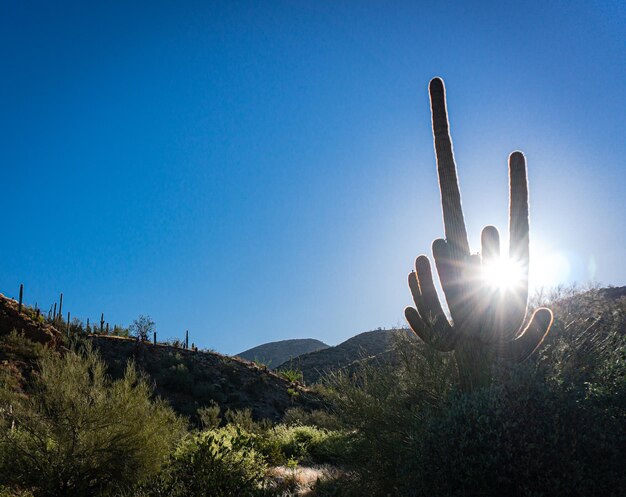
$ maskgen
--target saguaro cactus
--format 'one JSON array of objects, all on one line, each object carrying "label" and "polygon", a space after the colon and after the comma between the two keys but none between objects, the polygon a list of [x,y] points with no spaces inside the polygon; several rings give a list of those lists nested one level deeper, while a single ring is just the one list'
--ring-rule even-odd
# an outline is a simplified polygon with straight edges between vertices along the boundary
[{"label": "saguaro cactus", "polygon": [[23,284],[20,284],[19,299],[18,309],[18,313],[21,313],[23,300],[23,291],[24,287]]},{"label": "saguaro cactus", "polygon": [[494,226],[486,226],[481,233],[482,254],[471,254],[464,220],[447,115],[444,82],[436,77],[429,84],[433,130],[443,214],[445,239],[436,239],[432,246],[433,256],[452,320],[448,320],[439,301],[435,288],[429,259],[424,254],[416,258],[414,272],[409,273],[409,285],[416,307],[406,307],[405,315],[413,331],[427,344],[442,352],[453,352],[457,364],[462,388],[468,390],[490,384],[494,362],[500,358],[521,361],[530,356],[542,342],[552,324],[552,312],[546,308],[536,309],[525,328],[528,292],[529,244],[528,193],[525,157],[521,152],[513,152],[509,157],[509,178],[510,194],[509,217],[509,251],[507,263],[516,266],[518,273],[516,284],[509,288],[494,288],[484,276],[493,266],[501,262],[499,232]]}]

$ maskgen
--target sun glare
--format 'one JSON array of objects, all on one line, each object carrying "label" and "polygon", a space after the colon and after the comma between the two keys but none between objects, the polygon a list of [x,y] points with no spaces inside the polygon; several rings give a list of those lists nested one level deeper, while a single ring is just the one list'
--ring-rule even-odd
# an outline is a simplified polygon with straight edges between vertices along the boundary
[{"label": "sun glare", "polygon": [[512,289],[518,286],[522,283],[524,276],[522,268],[518,262],[505,258],[501,258],[483,267],[483,278],[488,285],[494,289],[498,289],[503,290]]}]

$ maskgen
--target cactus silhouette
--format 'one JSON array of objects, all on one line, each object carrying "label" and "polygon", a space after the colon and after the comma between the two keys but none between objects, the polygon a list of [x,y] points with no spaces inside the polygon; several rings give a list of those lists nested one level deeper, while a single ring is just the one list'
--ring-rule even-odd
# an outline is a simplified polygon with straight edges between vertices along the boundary
[{"label": "cactus silhouette", "polygon": [[436,292],[429,260],[424,254],[415,260],[415,271],[409,274],[409,285],[416,307],[407,307],[404,314],[412,329],[426,344],[442,352],[454,352],[461,386],[465,391],[490,384],[494,362],[500,359],[521,361],[529,357],[541,343],[548,332],[552,322],[552,312],[546,308],[536,309],[525,328],[528,294],[529,243],[528,192],[525,157],[520,151],[513,152],[509,157],[509,179],[510,193],[509,216],[509,246],[508,263],[517,267],[518,281],[510,288],[495,288],[484,278],[487,272],[501,261],[499,232],[494,226],[486,226],[481,233],[481,254],[471,254],[463,215],[446,107],[445,88],[442,80],[436,77],[429,84],[433,131],[443,214],[445,239],[436,239],[432,245],[433,257],[451,317],[451,323],[446,316]]}]

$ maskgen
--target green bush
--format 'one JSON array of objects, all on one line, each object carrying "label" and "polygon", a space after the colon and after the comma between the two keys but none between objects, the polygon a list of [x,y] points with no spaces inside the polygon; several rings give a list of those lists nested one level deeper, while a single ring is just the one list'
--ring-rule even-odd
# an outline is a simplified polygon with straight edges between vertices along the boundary
[{"label": "green bush", "polygon": [[417,495],[438,492],[442,495],[457,496],[484,496],[619,495],[626,484],[623,464],[626,456],[626,412],[592,394],[582,397],[571,391],[557,389],[538,378],[530,368],[520,368],[509,373],[508,379],[490,390],[452,397],[442,409],[423,419],[407,442],[407,451],[416,457],[415,464],[403,464],[406,471],[414,474],[410,481]]},{"label": "green bush", "polygon": [[351,438],[348,434],[338,431],[331,431],[311,426],[291,426],[280,424],[257,435],[255,445],[266,457],[271,464],[278,465],[284,465],[290,460],[294,460],[300,463],[322,463],[335,462],[343,459]]},{"label": "green bush", "polygon": [[208,431],[190,436],[178,447],[168,467],[151,483],[146,486],[140,494],[146,496],[193,497],[204,495],[215,497],[244,497],[260,495],[263,489],[266,468],[264,459],[253,447],[251,436],[244,431],[234,426],[228,426],[223,428]]},{"label": "green bush", "polygon": [[296,425],[307,425],[330,430],[337,430],[341,428],[341,424],[338,419],[326,410],[319,410],[307,411],[299,407],[295,407],[286,410],[282,422],[285,424],[293,426]]},{"label": "green bush", "polygon": [[282,377],[288,381],[293,383],[298,382],[303,382],[303,372],[299,369],[285,369],[279,371],[278,374]]},{"label": "green bush", "polygon": [[220,425],[221,421],[220,412],[220,406],[212,400],[208,405],[202,407],[197,410],[197,416],[200,422],[201,427],[206,430],[216,428]]},{"label": "green bush", "polygon": [[626,479],[623,464],[626,458],[626,299],[612,300],[595,290],[581,295],[570,295],[552,303],[556,318],[553,329],[543,348],[528,361],[518,366],[500,364],[491,388],[464,393],[455,389],[456,373],[448,355],[431,353],[417,342],[399,344],[399,363],[389,367],[367,364],[354,376],[338,374],[329,379],[331,397],[336,413],[347,429],[355,430],[354,445],[348,446],[346,462],[359,476],[351,483],[367,495],[516,496],[533,497],[559,495],[612,496],[623,495]]},{"label": "green bush", "polygon": [[136,372],[133,365],[129,364],[122,380],[111,381],[105,373],[105,364],[90,347],[61,354],[47,350],[38,361],[38,371],[33,377],[24,395],[5,385],[2,388],[0,418],[0,479],[7,484],[25,488],[32,488],[35,495],[110,495],[156,473],[182,433],[182,423],[168,406],[159,400],[151,401],[151,388]]}]

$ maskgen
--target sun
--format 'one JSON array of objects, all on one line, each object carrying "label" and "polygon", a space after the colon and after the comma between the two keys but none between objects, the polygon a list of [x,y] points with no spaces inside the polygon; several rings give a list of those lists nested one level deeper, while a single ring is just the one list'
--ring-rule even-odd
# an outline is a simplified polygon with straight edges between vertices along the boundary
[{"label": "sun", "polygon": [[482,278],[488,286],[495,290],[510,290],[520,286],[524,283],[524,272],[520,263],[508,258],[501,257],[483,266]]}]

